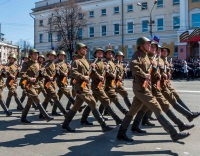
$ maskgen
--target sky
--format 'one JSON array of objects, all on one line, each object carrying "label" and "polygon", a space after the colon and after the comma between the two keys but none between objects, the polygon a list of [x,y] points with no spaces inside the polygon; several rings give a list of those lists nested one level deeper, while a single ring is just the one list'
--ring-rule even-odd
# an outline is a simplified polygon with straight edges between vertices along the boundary
[{"label": "sky", "polygon": [[3,37],[8,41],[12,41],[14,44],[18,42],[20,39],[25,40],[29,42],[33,45],[34,39],[34,22],[33,18],[30,17],[29,13],[33,12],[32,11],[31,9],[35,7],[35,2],[42,1],[40,0],[0,0],[0,14],[1,32],[6,35]]}]

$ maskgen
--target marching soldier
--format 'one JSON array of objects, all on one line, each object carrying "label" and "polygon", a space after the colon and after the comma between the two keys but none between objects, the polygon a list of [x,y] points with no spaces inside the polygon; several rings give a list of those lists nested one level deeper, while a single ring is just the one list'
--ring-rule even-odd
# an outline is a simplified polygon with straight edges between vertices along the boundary
[{"label": "marching soldier", "polygon": [[120,140],[133,141],[133,139],[128,138],[126,134],[127,129],[134,115],[136,114],[143,104],[147,107],[154,112],[158,120],[163,127],[170,135],[172,140],[175,141],[182,139],[189,136],[189,133],[178,133],[168,120],[164,117],[163,112],[158,102],[154,96],[152,94],[151,89],[151,85],[147,83],[147,87],[146,90],[143,86],[143,82],[150,82],[151,80],[151,76],[149,73],[148,69],[150,66],[150,61],[148,57],[148,53],[150,50],[151,46],[151,42],[148,38],[144,37],[140,37],[137,41],[137,47],[138,51],[136,51],[133,55],[132,60],[130,64],[130,66],[133,76],[133,91],[135,96],[132,103],[131,107],[129,111],[126,115],[122,123],[118,132],[117,138]]},{"label": "marching soldier", "polygon": [[21,122],[27,123],[31,123],[31,121],[27,120],[27,115],[32,104],[35,103],[40,112],[44,117],[47,122],[48,122],[54,119],[48,115],[41,104],[38,95],[38,88],[40,87],[38,83],[38,79],[41,75],[40,66],[37,61],[38,59],[39,52],[35,49],[31,49],[29,52],[30,60],[26,63],[24,63],[21,72],[21,78],[27,81],[26,88],[27,93],[28,97],[27,103],[23,111],[22,112]]},{"label": "marching soldier", "polygon": [[[23,90],[22,95],[20,99],[21,103],[23,103],[27,95],[26,91],[25,86],[22,82],[25,82],[22,78],[19,83],[19,87],[20,85],[22,89]],[[23,63],[27,63],[29,61],[29,57],[27,53],[22,57]],[[23,67],[23,64],[22,65]]]},{"label": "marching soldier", "polygon": [[113,129],[106,125],[106,124],[104,120],[100,115],[99,111],[97,110],[97,106],[95,98],[94,98],[90,92],[89,85],[89,79],[90,81],[89,73],[93,72],[95,71],[91,71],[93,67],[89,67],[88,61],[85,58],[85,57],[87,53],[87,46],[81,43],[78,43],[76,46],[76,51],[77,55],[72,65],[71,76],[72,80],[73,78],[74,88],[77,94],[76,97],[74,105],[71,110],[67,113],[65,120],[62,126],[63,129],[67,129],[69,132],[73,132],[76,131],[69,126],[69,125],[76,113],[83,103],[84,102],[85,102],[89,105],[92,112],[97,121],[100,123],[103,132]]},{"label": "marching soldier", "polygon": [[[94,53],[94,58],[98,59],[97,60],[95,64],[94,63],[92,64],[95,71],[91,74],[92,84],[91,82],[91,87],[93,94],[94,97],[96,101],[100,101],[101,103],[104,107],[107,113],[108,112],[110,114],[115,121],[117,125],[121,123],[121,120],[111,107],[110,104],[110,100],[108,96],[106,94],[104,90],[105,86],[105,80],[106,82],[105,76],[108,71],[106,73],[107,68],[106,68],[104,63],[102,59],[103,59],[104,54],[104,50],[100,48],[97,48]],[[90,108],[91,107],[87,106],[83,113],[81,120],[81,124],[92,125],[92,123],[88,122],[87,118],[88,118],[90,112]]]},{"label": "marching soldier", "polygon": [[[108,65],[109,68],[108,69],[109,72],[106,75],[105,91],[107,96],[109,97],[111,102],[113,102],[116,106],[124,115],[127,114],[128,111],[120,104],[117,94],[115,90],[116,89],[116,85],[115,80],[116,82],[116,76],[118,68],[118,66],[117,68],[113,62],[113,59],[115,54],[113,50],[111,49],[107,49],[105,53],[106,61],[105,61]],[[100,107],[102,107],[101,105]]]},{"label": "marching soldier", "polygon": [[191,112],[189,109],[183,102],[178,95],[174,89],[171,85],[170,81],[171,73],[170,75],[168,66],[167,57],[170,53],[170,49],[166,47],[162,47],[161,55],[160,66],[160,70],[162,78],[161,81],[161,90],[164,97],[172,104],[173,108],[186,117],[190,122],[195,118],[199,116],[200,114],[199,112]]},{"label": "marching soldier", "polygon": [[[54,102],[54,106],[55,104],[63,114],[64,115],[68,114],[67,113],[62,105],[59,100],[59,98],[57,94],[55,89],[56,89],[55,79],[57,74],[58,74],[59,68],[56,64],[55,66],[54,60],[56,59],[56,52],[52,50],[47,54],[48,60],[47,62],[46,60],[46,64],[45,69],[43,73],[44,79],[45,89],[47,93],[47,95],[43,103],[44,108],[46,109],[48,105],[48,101],[49,103],[52,98]],[[58,115],[58,113],[54,111],[57,111],[53,109],[52,111],[52,115]],[[41,115],[40,116],[41,118]]]},{"label": "marching soldier", "polygon": [[6,68],[6,66],[3,66],[1,63],[0,68],[0,104],[6,114],[6,116],[11,116],[12,114],[12,112],[8,110],[8,109],[3,99],[2,95],[3,89],[5,87],[4,80],[5,76],[6,78],[6,72],[5,74]]},{"label": "marching soldier", "polygon": [[115,57],[116,59],[116,65],[118,69],[117,71],[116,78],[116,86],[115,91],[121,95],[124,99],[124,101],[127,107],[129,108],[131,107],[131,103],[128,97],[128,92],[125,90],[123,81],[124,75],[126,72],[126,68],[125,70],[122,63],[124,56],[124,54],[120,51],[118,52],[117,52]]},{"label": "marching soldier", "polygon": [[[63,94],[69,99],[69,100],[73,105],[75,101],[72,96],[71,91],[67,88],[68,84],[67,77],[68,79],[68,73],[69,73],[67,64],[65,63],[66,53],[62,50],[60,50],[57,55],[58,59],[56,63],[54,64],[59,68],[58,73],[59,73],[57,77],[55,78],[57,78],[56,83],[57,81],[57,85],[59,89],[58,92],[58,96],[60,100]],[[53,107],[52,114],[56,115],[60,115],[55,113],[57,113],[56,111],[57,107],[55,104]]]},{"label": "marching soldier", "polygon": [[17,78],[19,74],[20,68],[16,63],[15,65],[15,63],[17,59],[16,55],[13,53],[12,53],[8,56],[9,64],[7,66],[7,74],[6,85],[9,91],[8,94],[6,102],[6,106],[9,108],[12,96],[16,97],[15,98],[15,102],[17,103],[17,109],[22,110],[23,110],[23,107],[21,102],[18,97],[18,95],[16,91],[18,85],[17,82]]}]

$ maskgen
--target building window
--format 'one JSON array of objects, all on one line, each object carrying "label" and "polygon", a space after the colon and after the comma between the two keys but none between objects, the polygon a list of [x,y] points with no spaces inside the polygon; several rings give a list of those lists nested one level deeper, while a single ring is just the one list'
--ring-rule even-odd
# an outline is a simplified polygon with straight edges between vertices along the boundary
[{"label": "building window", "polygon": [[192,16],[192,28],[195,28],[200,27],[200,13],[195,13],[197,14],[192,14],[191,18]]},{"label": "building window", "polygon": [[82,20],[83,19],[83,15],[84,14],[80,13],[78,15],[79,20]]},{"label": "building window", "polygon": [[94,27],[89,27],[89,37],[94,37]]},{"label": "building window", "polygon": [[107,30],[106,25],[102,25],[101,28],[101,36],[106,36],[106,28]]},{"label": "building window", "polygon": [[174,18],[173,16],[173,29],[179,29],[180,27],[180,17],[179,16],[175,16]]},{"label": "building window", "polygon": [[141,6],[142,10],[144,10],[148,9],[148,5],[147,2],[145,2],[141,3],[142,8]]},{"label": "building window", "polygon": [[127,51],[127,55],[128,59],[131,59],[134,52],[133,48],[128,48]]},{"label": "building window", "polygon": [[119,24],[114,24],[114,35],[118,35],[119,33]]},{"label": "building window", "polygon": [[102,9],[101,11],[101,15],[104,16],[106,16],[106,9]]},{"label": "building window", "polygon": [[48,18],[48,24],[51,24],[52,22],[52,18],[50,18],[52,17]]},{"label": "building window", "polygon": [[48,33],[48,42],[51,42],[52,40],[52,33]]},{"label": "building window", "polygon": [[157,7],[163,7],[163,0],[158,0],[157,3]]},{"label": "building window", "polygon": [[39,43],[42,43],[43,41],[43,34],[39,34]]},{"label": "building window", "polygon": [[142,21],[142,32],[148,32],[148,22],[149,21],[146,20]]},{"label": "building window", "polygon": [[61,41],[61,37],[62,38],[60,33],[58,33],[57,36],[57,41]]},{"label": "building window", "polygon": [[89,14],[90,19],[91,18],[94,17],[94,11],[90,11]]},{"label": "building window", "polygon": [[43,20],[39,20],[39,26],[43,26]]},{"label": "building window", "polygon": [[129,5],[127,5],[127,12],[132,12],[133,10],[133,5],[131,4]]},{"label": "building window", "polygon": [[128,34],[132,34],[133,32],[133,22],[128,22],[127,25],[127,32]]},{"label": "building window", "polygon": [[83,30],[84,29],[80,28],[78,30],[78,39],[82,39],[83,37]]},{"label": "building window", "polygon": [[93,57],[94,53],[93,49],[90,49],[89,56],[89,57],[90,60],[94,59],[94,55]]},{"label": "building window", "polygon": [[119,12],[119,7],[114,7],[114,14],[118,14]]},{"label": "building window", "polygon": [[200,2],[200,0],[192,0],[192,2]]},{"label": "building window", "polygon": [[179,0],[173,0],[173,5],[176,5],[180,3]]},{"label": "building window", "polygon": [[159,18],[158,20],[157,18],[157,31],[160,31],[164,30],[164,23],[163,18]]}]

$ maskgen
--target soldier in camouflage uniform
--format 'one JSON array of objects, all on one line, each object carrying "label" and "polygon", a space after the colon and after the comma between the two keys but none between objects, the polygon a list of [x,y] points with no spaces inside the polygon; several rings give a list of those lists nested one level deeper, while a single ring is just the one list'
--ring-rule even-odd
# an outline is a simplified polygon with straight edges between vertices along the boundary
[{"label": "soldier in camouflage uniform", "polygon": [[6,66],[3,66],[1,63],[0,68],[0,104],[6,114],[6,116],[11,116],[12,114],[12,112],[8,110],[8,109],[3,99],[2,95],[3,89],[5,87],[4,80],[5,76],[6,78],[6,71],[5,73],[6,69]]},{"label": "soldier in camouflage uniform", "polygon": [[148,38],[144,37],[140,37],[137,41],[137,47],[138,51],[136,51],[133,55],[132,60],[130,63],[130,67],[132,72],[133,78],[133,91],[135,96],[132,103],[131,107],[129,111],[126,115],[122,123],[118,132],[117,138],[120,140],[133,141],[133,139],[127,137],[126,132],[129,125],[133,117],[138,111],[142,106],[143,104],[154,112],[158,120],[163,127],[170,135],[173,141],[178,141],[176,140],[182,139],[190,135],[188,134],[190,133],[178,133],[174,127],[171,124],[164,116],[161,107],[156,99],[152,94],[151,89],[151,85],[147,83],[147,88],[143,88],[143,84],[145,81],[150,82],[151,80],[151,76],[148,70],[148,67],[149,69],[151,63],[148,57],[148,53],[150,50],[151,46],[151,42]]},{"label": "soldier in camouflage uniform", "polygon": [[27,119],[27,115],[33,102],[37,105],[37,107],[42,115],[43,115],[46,121],[48,122],[54,119],[48,115],[43,107],[40,102],[40,100],[38,96],[38,90],[40,86],[39,87],[38,81],[39,81],[38,79],[41,75],[40,66],[38,62],[37,61],[39,53],[36,49],[30,49],[29,53],[30,59],[28,62],[23,64],[21,72],[21,78],[27,81],[26,89],[28,97],[27,103],[23,111],[22,112],[21,122],[26,123],[32,123],[28,120]]},{"label": "soldier in camouflage uniform", "polygon": [[[57,73],[58,75],[59,68],[56,64],[55,66],[54,60],[56,59],[56,52],[52,50],[47,54],[47,56],[49,60],[44,63],[48,64],[45,66],[45,70],[43,72],[44,79],[45,89],[47,93],[47,95],[43,103],[43,107],[46,109],[48,105],[48,101],[49,103],[52,98],[54,102],[54,103],[65,116],[67,113],[63,106],[62,105],[59,100],[59,98],[57,94],[55,88],[56,90],[56,85],[55,80]],[[52,115],[60,115],[55,111],[57,110],[52,110]],[[41,115],[40,116],[41,118]]]},{"label": "soldier in camouflage uniform", "polygon": [[[104,63],[102,59],[103,59],[104,54],[104,50],[100,48],[97,48],[94,53],[94,58],[99,59],[95,62],[97,63],[93,65],[94,67],[95,72],[92,73],[91,76],[92,81],[91,86],[91,90],[92,88],[93,95],[96,101],[100,101],[101,103],[104,107],[107,113],[108,112],[110,114],[115,121],[117,125],[121,123],[121,120],[114,111],[111,107],[110,104],[110,100],[108,96],[106,94],[104,90],[105,86],[104,87],[105,83],[106,80],[104,76],[105,76],[106,72],[107,69],[104,68],[106,68]],[[91,107],[87,106],[83,113],[81,120],[81,124],[92,125],[92,123],[88,122],[87,118],[88,118],[90,112],[90,108]]]},{"label": "soldier in camouflage uniform", "polygon": [[88,74],[90,74],[87,72],[93,72],[95,71],[91,71],[92,67],[90,69],[88,62],[85,58],[85,57],[87,53],[87,49],[86,45],[82,44],[83,43],[78,43],[76,46],[76,51],[77,55],[72,65],[71,76],[72,80],[73,78],[74,88],[77,94],[76,97],[74,105],[70,111],[68,113],[62,126],[63,129],[66,129],[71,132],[72,132],[76,131],[69,126],[71,125],[69,125],[76,113],[83,103],[84,101],[89,105],[92,112],[97,121],[99,122],[101,126],[103,131],[108,131],[113,129],[106,125],[106,124],[102,117],[100,115],[99,111],[97,110],[97,106],[95,98],[94,98],[90,92],[89,83],[90,78]]},{"label": "soldier in camouflage uniform", "polygon": [[20,68],[16,63],[15,65],[15,63],[17,59],[16,55],[13,53],[12,53],[8,56],[9,64],[7,66],[7,74],[6,85],[9,91],[8,94],[6,102],[6,106],[9,108],[12,96],[16,97],[15,98],[15,102],[17,103],[17,109],[22,110],[23,110],[23,107],[21,102],[18,97],[18,95],[16,91],[18,85],[17,82],[17,78],[19,74]]}]

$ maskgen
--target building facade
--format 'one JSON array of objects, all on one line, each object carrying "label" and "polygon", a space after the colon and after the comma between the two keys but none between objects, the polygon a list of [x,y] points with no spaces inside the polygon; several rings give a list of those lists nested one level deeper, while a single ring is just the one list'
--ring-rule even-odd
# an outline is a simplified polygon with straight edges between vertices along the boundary
[{"label": "building facade", "polygon": [[6,64],[8,61],[8,57],[10,54],[11,53],[15,53],[18,59],[19,57],[19,46],[13,45],[11,44],[13,43],[11,43],[0,41],[0,63],[2,64]]},{"label": "building facade", "polygon": [[[183,43],[179,43],[179,34],[186,29],[189,29],[192,23],[198,25],[198,21],[192,21],[198,19],[198,15],[193,17],[193,13],[198,13],[200,8],[198,0],[158,0],[156,4],[152,1],[134,0],[81,0],[79,4],[83,10],[87,12],[86,19],[87,17],[87,26],[81,29],[81,33],[84,43],[88,45],[89,49],[88,59],[92,59],[94,49],[98,47],[105,49],[110,43],[114,50],[116,51],[120,50],[124,52],[126,59],[130,59],[136,48],[136,41],[138,37],[143,36],[150,38],[154,35],[159,36],[160,40],[159,44],[170,48],[171,52],[170,57],[177,57],[179,53],[180,47]],[[44,0],[36,3],[32,13],[35,17],[34,28],[34,42],[35,48],[42,52],[43,51],[51,50],[51,42],[49,42],[48,35],[45,31],[45,26],[48,22],[49,15],[51,15],[53,6],[59,3],[63,3],[67,0]],[[56,48],[57,42],[57,34],[53,34],[53,43]],[[137,2],[141,2],[141,6],[138,6]],[[150,32],[152,23],[152,36]]]}]

